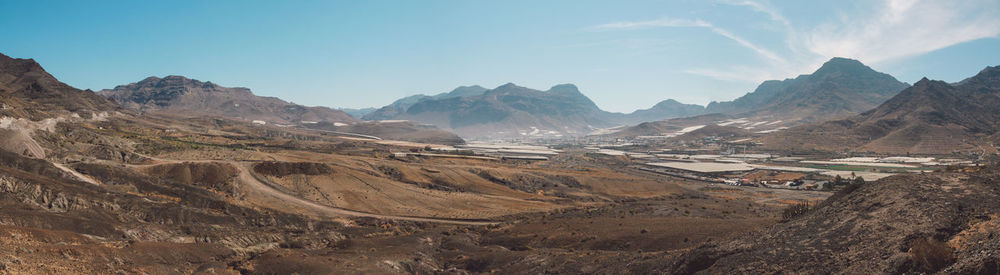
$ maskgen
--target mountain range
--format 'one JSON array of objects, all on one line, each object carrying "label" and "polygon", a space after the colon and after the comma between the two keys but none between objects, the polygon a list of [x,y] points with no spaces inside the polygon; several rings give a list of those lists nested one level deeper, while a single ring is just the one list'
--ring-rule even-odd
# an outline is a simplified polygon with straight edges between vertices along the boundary
[{"label": "mountain range", "polygon": [[[717,185],[701,188],[697,181],[639,171],[628,156],[604,157],[568,146],[566,150],[536,162],[470,155],[468,151],[429,154],[427,144],[330,137],[329,131],[440,140],[442,131],[427,125],[396,121],[336,121],[343,114],[255,96],[243,88],[229,88],[176,76],[150,79],[101,93],[117,101],[63,84],[31,59],[15,59],[0,55],[0,216],[0,251],[13,251],[0,258],[0,270],[16,274],[107,273],[201,274],[474,273],[509,270],[513,273],[632,273],[675,274],[791,273],[796,272],[870,274],[997,274],[1000,269],[1000,168],[994,163],[933,172],[906,173],[867,183],[860,177],[832,192]],[[815,122],[757,136],[769,150],[862,150],[932,154],[994,150],[1000,138],[1000,67],[989,67],[957,84],[923,79],[871,109],[845,118]],[[510,84],[461,95],[420,98],[399,105],[402,116],[437,118],[459,129],[505,129],[527,125],[588,129],[600,123],[613,123],[629,115],[604,112],[572,85],[564,84],[542,92]],[[781,112],[764,112],[777,102],[815,106],[851,101],[851,84],[829,83],[818,73],[800,80],[767,84],[779,86],[760,108],[724,113],[711,113],[642,124],[633,128],[679,127],[685,138],[752,136],[753,119],[770,119]],[[264,127],[248,123],[252,118],[296,125],[292,127]],[[685,105],[669,101],[653,108],[684,111]],[[803,122],[820,116],[796,115]],[[838,95],[814,95],[817,90]]]},{"label": "mountain range", "polygon": [[464,137],[505,137],[546,135],[550,136],[581,135],[599,127],[605,127],[613,125],[607,118],[608,113],[601,110],[588,98],[578,91],[576,86],[569,84],[557,85],[546,91],[539,91],[509,83],[488,91],[478,86],[460,87],[449,93],[433,96],[408,97],[367,115],[364,119],[378,119],[411,120],[435,125],[451,130]]},{"label": "mountain range", "polygon": [[346,123],[357,122],[358,120],[341,111],[325,107],[308,107],[292,103],[273,97],[265,97],[254,95],[248,88],[230,88],[221,86],[211,82],[204,82],[180,76],[171,75],[163,78],[149,77],[138,82],[99,91],[98,93],[121,104],[126,107],[146,111],[165,111],[176,113],[195,115],[212,115],[249,120],[257,120],[279,124],[293,124],[303,122],[318,122],[322,121]]},{"label": "mountain range", "polygon": [[688,104],[679,102],[673,99],[669,99],[661,101],[648,109],[643,109],[637,110],[629,114],[620,114],[615,120],[620,124],[632,125],[644,122],[661,120],[673,118],[696,116],[705,113],[705,107],[697,104]]},{"label": "mountain range", "polygon": [[323,107],[306,107],[274,98],[256,96],[247,88],[229,88],[180,76],[156,77],[98,92],[79,90],[57,80],[32,59],[16,59],[0,54],[0,96],[3,100],[0,112],[5,116],[38,119],[71,113],[86,116],[122,108],[190,115],[210,115],[280,124],[308,125],[312,128],[333,131],[350,131],[362,134],[385,134],[389,138],[425,142],[462,143],[457,136],[420,123],[436,125],[466,137],[570,136],[586,134],[596,129],[612,127],[630,120],[638,121],[672,116],[681,118],[644,123],[622,129],[618,134],[655,135],[670,132],[679,133],[692,126],[716,124],[732,132],[757,127],[800,124],[787,130],[757,131],[766,149],[784,150],[869,151],[893,153],[944,154],[959,152],[995,152],[1000,136],[1000,68],[988,67],[973,77],[954,83],[922,79],[911,87],[886,74],[877,72],[855,60],[834,58],[814,73],[780,81],[765,81],[753,92],[730,102],[713,102],[702,110],[697,106],[666,99],[649,109],[626,114],[603,111],[573,84],[562,84],[543,91],[508,84],[492,89],[475,86],[462,86],[448,93],[431,96],[422,95],[405,98],[364,116],[368,120],[411,120],[419,123],[387,121],[383,123],[363,122],[341,111]]},{"label": "mountain range", "polygon": [[803,123],[812,122],[851,115],[866,111],[888,100],[909,85],[899,81],[890,75],[876,71],[856,60],[841,58],[833,58],[825,63],[814,73],[780,81],[772,80],[763,82],[754,91],[732,101],[724,102],[713,102],[706,106],[706,113],[721,113],[744,117],[763,117],[777,120],[796,121]]},{"label": "mountain range", "polygon": [[126,108],[144,111],[167,112],[189,116],[209,115],[249,121],[258,121],[287,126],[295,126],[341,133],[367,135],[388,139],[429,143],[458,144],[465,143],[462,139],[452,133],[424,125],[405,122],[377,123],[364,122],[342,111],[324,107],[309,107],[287,102],[278,98],[258,96],[246,88],[230,88],[181,76],[169,76],[162,78],[150,77],[138,82],[103,90],[98,93],[119,103]]},{"label": "mountain range", "polygon": [[367,108],[338,108],[336,109],[342,111],[355,118],[359,119],[368,114],[373,112],[377,110],[376,108],[369,107]]},{"label": "mountain range", "polygon": [[899,81],[890,75],[876,71],[856,60],[841,58],[832,58],[811,74],[801,75],[792,79],[764,81],[752,92],[731,101],[719,102],[712,102],[698,113],[696,108],[691,108],[690,114],[713,114],[699,119],[681,119],[643,122],[633,127],[626,127],[614,134],[618,136],[662,135],[677,129],[696,125],[691,122],[697,122],[703,124],[720,123],[764,133],[780,130],[788,127],[850,116],[869,110],[888,100],[909,85]]},{"label": "mountain range", "polygon": [[476,85],[471,86],[461,86],[449,92],[431,96],[420,94],[406,97],[396,100],[391,104],[364,115],[362,118],[366,120],[387,120],[391,119],[395,116],[404,113],[411,106],[422,101],[429,100],[440,100],[452,98],[456,98],[481,95],[489,89]]},{"label": "mountain range", "polygon": [[464,137],[478,138],[501,137],[556,137],[585,135],[597,129],[652,120],[658,120],[699,114],[704,108],[698,105],[681,103],[674,100],[665,100],[648,109],[636,111],[630,114],[614,113],[602,110],[573,84],[561,84],[544,91],[527,88],[509,83],[492,89],[487,89],[480,86],[465,86],[459,87],[450,92],[432,96],[420,95],[405,97],[364,116],[364,120],[411,120],[434,125],[451,130]]},{"label": "mountain range", "polygon": [[[710,114],[721,114],[736,118],[747,118],[748,122],[764,124],[770,129],[798,125],[857,114],[875,107],[909,86],[887,74],[878,72],[856,60],[834,57],[813,73],[790,79],[765,81],[752,92],[731,101],[710,103],[706,106],[681,103],[672,99],[664,100],[649,108],[626,114],[603,111],[571,84],[558,85],[547,91],[540,91],[509,84],[490,90],[477,86],[462,86],[450,92],[432,96],[418,95],[403,98],[363,117],[367,120],[414,120],[452,130],[465,137],[572,136],[587,134],[602,128]],[[628,131],[648,135],[659,134],[640,131]]]},{"label": "mountain range", "polygon": [[994,153],[997,149],[992,145],[1000,142],[1000,67],[987,67],[976,75],[954,84],[924,78],[876,108],[848,118],[796,127],[762,138],[767,148],[790,150],[871,151],[891,153],[946,154],[957,152]]}]

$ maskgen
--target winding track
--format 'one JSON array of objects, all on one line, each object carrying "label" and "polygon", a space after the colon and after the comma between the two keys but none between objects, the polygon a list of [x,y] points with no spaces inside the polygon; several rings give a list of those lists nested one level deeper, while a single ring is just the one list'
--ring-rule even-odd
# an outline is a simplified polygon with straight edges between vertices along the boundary
[{"label": "winding track", "polygon": [[271,184],[255,175],[251,170],[250,166],[253,162],[226,161],[216,160],[174,160],[155,158],[150,158],[158,162],[153,164],[137,165],[129,165],[133,167],[145,167],[157,165],[182,163],[186,162],[197,163],[226,163],[235,167],[238,171],[238,180],[251,190],[258,191],[267,196],[284,202],[293,204],[309,211],[318,216],[327,217],[366,217],[382,219],[422,222],[427,222],[451,224],[466,225],[474,225],[479,226],[500,224],[495,221],[441,218],[409,216],[387,215],[364,212],[343,208],[324,205],[290,194],[281,191],[277,189]]},{"label": "winding track", "polygon": [[91,177],[78,172],[75,170],[68,167],[63,164],[52,161],[49,161],[52,165],[61,170],[68,173],[76,178],[81,181],[89,183],[95,185],[102,185]]},{"label": "winding track", "polygon": [[239,179],[249,187],[262,192],[269,196],[309,209],[322,214],[333,214],[333,216],[344,216],[367,217],[383,219],[400,220],[423,222],[429,222],[468,225],[493,225],[499,223],[492,221],[484,221],[457,219],[422,217],[387,215],[377,214],[323,205],[280,191],[253,175],[249,168],[249,163],[226,162],[236,167],[239,171]]}]

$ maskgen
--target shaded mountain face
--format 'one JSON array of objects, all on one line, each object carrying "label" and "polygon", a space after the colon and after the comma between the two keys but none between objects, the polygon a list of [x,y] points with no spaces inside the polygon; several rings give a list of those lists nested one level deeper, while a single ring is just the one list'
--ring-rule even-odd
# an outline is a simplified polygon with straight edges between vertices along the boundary
[{"label": "shaded mountain face", "polygon": [[765,138],[766,146],[774,148],[803,149],[811,148],[834,151],[847,150],[867,150],[892,153],[950,154],[954,152],[997,152],[991,144],[1000,141],[1000,67],[988,67],[975,76],[955,84],[923,79],[876,108],[850,118],[792,128],[789,131]]},{"label": "shaded mountain face", "polygon": [[407,121],[366,121],[353,124],[336,124],[327,122],[323,122],[312,124],[305,124],[304,127],[311,129],[375,136],[383,139],[447,145],[456,145],[465,144],[464,140],[454,133],[442,130],[432,125],[425,125],[417,124]]},{"label": "shaded mountain face", "polygon": [[752,92],[738,98],[732,101],[716,102],[709,103],[706,107],[706,112],[715,113],[721,113],[732,114],[748,112],[767,105],[779,94],[786,92],[788,88],[804,81],[807,77],[806,74],[793,79],[777,80],[768,80],[763,82]]},{"label": "shaded mountain face", "polygon": [[355,118],[359,119],[370,113],[371,113],[377,110],[378,109],[374,108],[369,107],[369,108],[340,108],[336,109],[342,111]]},{"label": "shaded mountain face", "polygon": [[421,94],[405,97],[395,101],[391,104],[364,115],[360,118],[367,120],[387,120],[406,111],[411,106],[421,101],[428,100],[435,100],[482,95],[487,89],[477,85],[471,86],[461,86],[447,93],[441,93],[433,96],[429,96]]},{"label": "shaded mountain face", "polygon": [[705,113],[705,107],[700,105],[692,104],[685,104],[672,99],[668,99],[660,102],[648,109],[638,110],[626,115],[623,115],[619,121],[625,124],[636,124],[644,122],[655,121],[674,118],[697,116]]},{"label": "shaded mountain face", "polygon": [[[632,126],[624,127],[602,134],[608,136],[625,138],[643,136],[663,136],[668,135],[672,136],[682,132],[685,128],[696,127],[718,126],[721,122],[733,119],[730,115],[716,113],[702,115],[676,118],[664,120],[645,122]],[[733,127],[742,130],[746,131],[741,128]]]},{"label": "shaded mountain face", "polygon": [[179,76],[169,76],[163,78],[151,77],[136,83],[122,85],[110,90],[101,90],[100,94],[120,103],[126,107],[146,111],[164,111],[185,116],[209,115],[245,120],[260,120],[268,123],[297,125],[308,128],[375,136],[386,139],[443,144],[459,144],[464,142],[453,133],[410,123],[381,124],[375,123],[365,123],[341,110],[336,110],[325,107],[309,107],[287,102],[277,98],[256,96],[247,88],[226,88],[210,82],[204,82]]},{"label": "shaded mountain face", "polygon": [[523,87],[510,83],[490,90],[477,86],[462,86],[448,93],[444,93],[433,96],[417,95],[404,98],[365,116],[364,120],[412,120],[452,129],[463,136],[477,138],[500,137],[543,136],[553,137],[582,135],[601,128],[701,114],[705,110],[701,105],[685,104],[672,100],[665,100],[648,109],[638,110],[630,114],[614,113],[603,111],[574,85],[570,84],[557,85],[546,91],[541,91]]},{"label": "shaded mountain face", "polygon": [[43,69],[41,65],[31,59],[23,59],[13,58],[0,54],[0,107],[0,115],[36,119],[50,117],[58,113],[71,112],[86,116],[97,112],[113,110],[115,104],[103,98],[88,90],[79,90],[59,81]]},{"label": "shaded mountain face", "polygon": [[764,82],[753,92],[729,102],[712,102],[706,108],[706,113],[720,113],[733,114],[738,116],[768,118],[772,120],[811,122],[852,115],[871,109],[884,102],[908,86],[889,75],[878,72],[856,60],[841,58],[833,58],[812,74],[781,81],[772,80]]},{"label": "shaded mountain face", "polygon": [[599,127],[606,127],[614,125],[612,114],[601,110],[572,84],[557,85],[546,91],[541,91],[510,84],[505,84],[494,89],[481,91],[477,88],[469,89],[462,87],[448,94],[422,98],[408,106],[408,99],[401,100],[364,117],[368,119],[392,119],[411,120],[451,129],[463,137],[483,138],[496,137],[541,136],[560,136],[581,135]]},{"label": "shaded mountain face", "polygon": [[277,98],[256,96],[247,88],[226,88],[210,82],[204,82],[179,76],[168,76],[163,78],[150,77],[136,83],[118,86],[113,89],[100,91],[99,94],[109,98],[127,107],[147,111],[163,111],[178,112],[193,115],[212,115],[249,120],[259,120],[271,123],[287,124],[304,122],[333,122],[350,123],[358,120],[343,112],[324,107],[308,107],[287,102]]},{"label": "shaded mountain face", "polygon": [[[706,125],[715,124],[740,128],[762,134],[780,130],[792,126],[855,115],[875,107],[884,102],[908,86],[889,75],[875,71],[858,61],[844,58],[833,58],[812,74],[784,80],[768,80],[759,85],[754,91],[732,101],[711,103],[699,111],[698,106],[685,106],[667,103],[680,116],[689,116],[698,117],[702,114],[719,114],[710,116],[701,115],[699,119],[675,119],[642,124],[624,128],[612,134],[616,136],[661,135],[676,129],[698,125]],[[705,118],[714,118],[719,120],[710,121]],[[690,124],[695,120],[700,124]]]}]

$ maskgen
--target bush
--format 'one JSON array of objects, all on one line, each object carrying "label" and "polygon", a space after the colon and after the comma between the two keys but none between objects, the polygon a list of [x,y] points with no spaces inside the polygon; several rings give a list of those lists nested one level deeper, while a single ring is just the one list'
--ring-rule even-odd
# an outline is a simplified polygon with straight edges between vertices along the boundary
[{"label": "bush", "polygon": [[285,162],[266,161],[255,164],[253,167],[255,173],[279,177],[297,174],[310,175],[317,175],[330,174],[334,172],[328,165],[321,163],[299,162]]},{"label": "bush", "polygon": [[795,218],[803,215],[807,213],[815,208],[813,204],[808,203],[805,202],[793,204],[782,211],[782,221],[788,221]]},{"label": "bush", "polygon": [[931,238],[921,238],[914,241],[908,253],[910,257],[919,269],[924,272],[933,273],[949,265],[954,262],[953,249],[947,243]]},{"label": "bush", "polygon": [[389,178],[396,181],[403,181],[404,177],[403,173],[398,169],[391,166],[381,165],[376,167],[379,171],[380,172]]},{"label": "bush", "polygon": [[867,184],[862,180],[856,183],[852,182],[852,183],[846,185],[842,188],[829,197],[816,207],[829,205],[834,202],[852,193]]}]

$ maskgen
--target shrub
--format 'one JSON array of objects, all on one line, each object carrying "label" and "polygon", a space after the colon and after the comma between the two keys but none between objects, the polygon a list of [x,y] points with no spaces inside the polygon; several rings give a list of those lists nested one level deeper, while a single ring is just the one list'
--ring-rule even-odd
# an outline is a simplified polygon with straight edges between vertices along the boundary
[{"label": "shrub", "polygon": [[803,215],[807,213],[815,208],[813,204],[808,203],[805,202],[793,204],[782,211],[782,221],[788,221],[795,218]]},{"label": "shrub", "polygon": [[954,260],[953,250],[947,243],[931,238],[920,238],[913,242],[908,254],[919,269],[925,272],[932,273],[937,271],[951,264]]},{"label": "shrub", "polygon": [[314,175],[330,174],[334,172],[328,165],[321,163],[299,162],[285,162],[265,161],[255,164],[253,167],[255,173],[256,173],[278,177],[282,177],[295,174]]},{"label": "shrub", "polygon": [[398,169],[391,166],[381,165],[376,167],[381,173],[393,180],[400,181],[404,180],[404,176],[402,172]]}]

